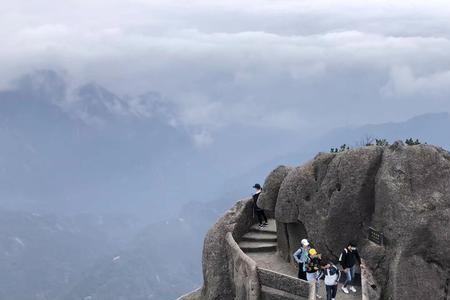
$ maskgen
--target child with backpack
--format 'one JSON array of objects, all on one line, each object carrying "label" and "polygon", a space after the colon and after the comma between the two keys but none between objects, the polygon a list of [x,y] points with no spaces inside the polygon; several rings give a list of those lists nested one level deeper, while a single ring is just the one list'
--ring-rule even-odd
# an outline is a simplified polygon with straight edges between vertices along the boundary
[{"label": "child with backpack", "polygon": [[320,267],[321,254],[318,254],[316,250],[314,248],[310,248],[312,249],[309,249],[309,258],[305,265],[306,267],[306,273],[307,281],[316,281],[315,285],[316,287],[316,292],[317,298],[321,298],[318,292],[320,285],[318,278]]},{"label": "child with backpack", "polygon": [[317,280],[324,279],[324,281],[326,289],[327,300],[335,300],[336,296],[338,283],[340,278],[340,274],[341,274],[338,268],[333,264],[329,262],[322,262],[321,265],[321,270]]}]

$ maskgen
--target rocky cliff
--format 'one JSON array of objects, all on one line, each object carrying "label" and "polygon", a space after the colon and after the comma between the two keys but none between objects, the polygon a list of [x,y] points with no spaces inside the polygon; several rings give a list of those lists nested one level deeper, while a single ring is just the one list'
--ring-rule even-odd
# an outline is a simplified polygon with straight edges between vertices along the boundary
[{"label": "rocky cliff", "polygon": [[[307,236],[326,257],[336,258],[349,240],[355,241],[378,283],[373,288],[372,295],[386,299],[449,299],[450,265],[450,153],[442,148],[429,145],[406,146],[399,141],[388,147],[369,146],[337,153],[320,153],[312,160],[301,166],[294,168],[280,166],[267,177],[259,204],[273,214],[277,222],[278,252],[287,261],[299,246],[300,239]],[[232,266],[227,262],[228,256],[223,246],[226,232],[236,232],[235,228],[249,226],[244,214],[236,214],[236,207],[220,220],[209,232],[205,240],[204,251],[204,286],[189,299],[235,299]],[[381,246],[367,240],[369,226],[383,233],[384,241]]]}]

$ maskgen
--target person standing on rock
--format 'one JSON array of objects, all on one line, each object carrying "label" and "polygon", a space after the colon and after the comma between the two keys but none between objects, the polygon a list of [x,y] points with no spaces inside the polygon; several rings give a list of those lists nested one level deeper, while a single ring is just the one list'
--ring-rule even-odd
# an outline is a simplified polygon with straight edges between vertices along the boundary
[{"label": "person standing on rock", "polygon": [[[346,274],[346,279],[343,286],[341,288],[344,293],[348,294],[350,289],[352,292],[356,292],[356,288],[352,285],[355,275],[356,262],[358,262],[362,268],[361,259],[356,246],[353,242],[349,242],[346,248],[342,252],[339,258],[339,261],[343,269]],[[347,289],[348,285],[349,289]]]},{"label": "person standing on rock", "polygon": [[337,288],[340,277],[341,274],[339,270],[333,263],[329,262],[322,262],[321,265],[322,270],[321,271],[318,277],[318,281],[319,280],[323,278],[325,283],[327,300],[335,300],[337,291]]},{"label": "person standing on rock", "polygon": [[306,268],[305,264],[309,261],[309,256],[308,252],[310,248],[310,247],[309,243],[307,239],[302,239],[301,242],[301,247],[293,254],[294,260],[298,263],[299,269],[298,274],[298,278],[303,280],[307,280],[306,275]]},{"label": "person standing on rock", "polygon": [[264,210],[258,207],[257,202],[258,198],[262,191],[262,188],[260,184],[256,183],[253,187],[256,191],[253,195],[252,197],[253,199],[253,208],[254,212],[257,216],[259,224],[259,227],[263,227],[268,225],[268,221],[266,216]]}]

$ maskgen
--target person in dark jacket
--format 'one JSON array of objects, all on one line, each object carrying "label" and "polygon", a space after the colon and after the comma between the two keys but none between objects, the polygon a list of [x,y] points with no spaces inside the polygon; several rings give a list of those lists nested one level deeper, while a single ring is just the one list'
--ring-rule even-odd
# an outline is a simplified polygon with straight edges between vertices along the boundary
[{"label": "person in dark jacket", "polygon": [[330,262],[322,261],[321,266],[321,271],[318,277],[318,281],[320,279],[324,279],[324,281],[326,288],[326,294],[327,300],[335,300],[337,291],[337,288],[341,273],[337,267],[332,263]]},{"label": "person in dark jacket", "polygon": [[346,286],[349,286],[349,288],[352,292],[356,292],[355,288],[352,284],[353,279],[354,281],[356,263],[359,263],[362,268],[361,259],[355,244],[350,241],[345,249],[342,252],[339,258],[339,261],[346,275],[346,279],[343,286],[341,288],[344,293],[350,293]]},{"label": "person in dark jacket", "polygon": [[[260,194],[262,191],[261,185],[257,183],[252,187],[257,191],[253,194],[252,199],[253,197],[253,206],[254,212],[257,216],[260,228],[268,225],[267,217],[266,216],[264,210],[258,207],[257,202],[258,199]],[[264,219],[264,223],[263,221]]]}]

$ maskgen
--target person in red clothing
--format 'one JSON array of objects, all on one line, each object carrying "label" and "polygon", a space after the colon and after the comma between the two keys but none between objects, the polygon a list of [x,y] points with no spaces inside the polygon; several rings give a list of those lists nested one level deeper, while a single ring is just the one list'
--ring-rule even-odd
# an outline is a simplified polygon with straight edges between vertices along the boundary
[{"label": "person in red clothing", "polygon": [[[256,183],[253,187],[256,191],[253,195],[252,197],[253,199],[253,208],[254,212],[257,216],[260,228],[268,225],[268,221],[266,216],[264,210],[258,207],[257,202],[258,199],[261,192],[262,192],[262,188],[260,184]],[[264,219],[264,223],[263,221]]]}]

